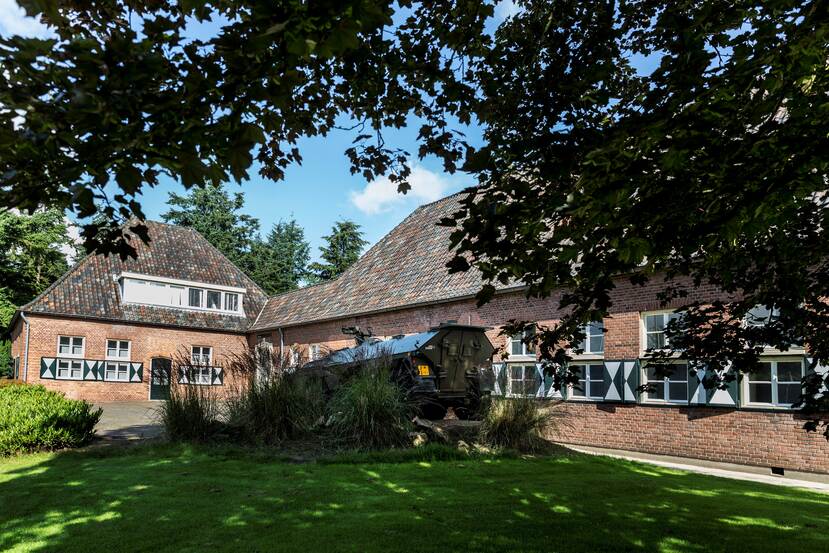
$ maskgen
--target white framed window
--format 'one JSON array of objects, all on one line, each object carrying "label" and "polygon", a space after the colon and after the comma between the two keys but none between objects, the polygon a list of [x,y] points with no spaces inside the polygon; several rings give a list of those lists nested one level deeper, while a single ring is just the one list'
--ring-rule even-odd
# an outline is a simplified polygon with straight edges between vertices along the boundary
[{"label": "white framed window", "polygon": [[106,359],[123,359],[130,360],[130,341],[122,340],[108,339],[107,344]]},{"label": "white framed window", "polygon": [[781,358],[761,361],[757,370],[747,374],[743,380],[744,384],[743,396],[747,398],[747,404],[783,407],[788,407],[797,402],[802,392],[802,379],[805,373],[805,364],[803,360],[798,358]]},{"label": "white framed window", "polygon": [[671,363],[667,376],[661,377],[656,374],[656,368],[652,366],[645,366],[643,370],[644,375],[643,384],[652,385],[651,389],[643,394],[646,401],[672,403],[688,403],[688,388],[689,384],[688,373],[688,365],[685,363]]},{"label": "white framed window", "polygon": [[669,338],[666,333],[667,326],[671,320],[675,320],[680,318],[682,314],[669,311],[662,312],[644,313],[642,316],[643,340],[643,350],[657,350],[670,348]]},{"label": "white framed window", "polygon": [[510,336],[509,351],[510,356],[535,356],[534,348],[532,343],[527,344],[524,340],[530,340],[535,333],[535,328],[527,328],[522,333]]},{"label": "white framed window", "polygon": [[207,299],[207,309],[218,310],[222,309],[221,300],[221,292],[213,290],[208,290],[206,295]]},{"label": "white framed window", "polygon": [[752,327],[763,327],[776,319],[779,315],[779,309],[772,307],[772,308],[762,305],[756,305],[747,312],[744,318],[744,325]]},{"label": "white framed window", "polygon": [[83,377],[83,360],[63,359],[57,359],[57,368],[56,379],[77,380],[81,380]]},{"label": "white framed window", "polygon": [[312,361],[320,358],[320,345],[318,344],[312,344],[310,345],[309,346],[309,360]]},{"label": "white framed window", "polygon": [[203,305],[203,299],[204,291],[200,289],[196,288],[188,288],[188,306],[196,308],[201,308]]},{"label": "white framed window", "polygon": [[105,381],[126,382],[129,380],[129,363],[111,362],[107,361],[105,365]]},{"label": "white framed window", "polygon": [[202,385],[212,385],[212,367],[202,365],[191,367],[191,372],[190,383]]},{"label": "white framed window", "polygon": [[225,311],[231,311],[235,312],[239,311],[239,298],[238,294],[234,293],[225,293],[224,298],[224,307]]},{"label": "white framed window", "polygon": [[578,349],[583,350],[582,355],[603,355],[604,351],[604,331],[603,322],[592,322],[584,326],[585,337],[578,345]]},{"label": "white framed window", "polygon": [[508,372],[507,395],[515,397],[535,396],[539,385],[537,377],[537,370],[535,364],[520,364],[512,363],[507,365]]},{"label": "white framed window", "polygon": [[603,364],[592,363],[592,364],[575,365],[571,366],[576,370],[579,377],[577,385],[572,385],[570,389],[570,397],[579,399],[604,399],[605,394],[604,369]]},{"label": "white framed window", "polygon": [[191,360],[194,365],[210,366],[212,362],[212,347],[204,346],[192,346],[191,355]]},{"label": "white framed window", "polygon": [[298,346],[293,346],[290,351],[290,362],[291,366],[298,366],[301,361],[301,353]]},{"label": "white framed window", "polygon": [[76,336],[59,336],[57,353],[59,357],[74,357],[83,358],[85,351],[85,338]]}]

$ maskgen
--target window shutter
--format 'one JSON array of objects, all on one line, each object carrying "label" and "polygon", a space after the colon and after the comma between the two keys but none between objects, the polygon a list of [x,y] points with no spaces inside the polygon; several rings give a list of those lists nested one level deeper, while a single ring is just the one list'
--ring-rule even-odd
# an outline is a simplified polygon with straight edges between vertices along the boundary
[{"label": "window shutter", "polygon": [[95,361],[84,360],[83,365],[82,380],[97,380],[97,362]]},{"label": "window shutter", "polygon": [[608,361],[604,363],[603,377],[604,375],[605,394],[604,401],[621,401],[622,399],[620,392],[622,388],[622,361]]},{"label": "window shutter", "polygon": [[544,387],[544,397],[551,399],[563,399],[563,395],[562,390],[554,390],[554,377],[552,373],[548,374],[544,373],[544,377],[543,381]]},{"label": "window shutter", "polygon": [[495,381],[493,395],[506,396],[507,376],[507,369],[505,363],[492,364],[493,371],[495,376]]},{"label": "window shutter", "polygon": [[622,362],[622,401],[628,403],[638,403],[639,395],[636,390],[640,383],[640,368],[638,360],[626,360]]},{"label": "window shutter", "polygon": [[221,367],[213,367],[213,372],[212,385],[223,385],[223,371]]},{"label": "window shutter", "polygon": [[129,382],[142,382],[143,378],[143,363],[130,363],[130,369]]},{"label": "window shutter", "polygon": [[715,388],[706,390],[706,404],[714,406],[733,407],[735,408],[739,406],[739,397],[738,393],[740,376],[738,378],[731,382],[730,381],[725,389]]},{"label": "window shutter", "polygon": [[536,371],[535,380],[537,385],[536,390],[535,397],[540,398],[545,398],[545,388],[544,384],[545,382],[543,370],[543,367],[541,363],[536,363]]},{"label": "window shutter", "polygon": [[705,404],[707,399],[706,391],[703,382],[704,377],[706,373],[706,369],[701,367],[696,369],[689,366],[688,369],[688,401],[689,405],[697,404],[696,405]]},{"label": "window shutter", "polygon": [[189,384],[188,371],[185,367],[180,367],[179,370],[179,376],[178,383],[183,384]]},{"label": "window shutter", "polygon": [[105,379],[105,362],[101,361],[95,363],[97,364],[95,366],[96,379],[102,381]]},{"label": "window shutter", "polygon": [[56,358],[41,358],[40,379],[56,379]]},{"label": "window shutter", "polygon": [[806,368],[807,374],[814,373],[821,375],[823,385],[819,393],[826,393],[829,389],[829,366],[824,366],[818,363],[813,369],[811,366],[814,360],[814,359],[810,357],[805,357]]}]

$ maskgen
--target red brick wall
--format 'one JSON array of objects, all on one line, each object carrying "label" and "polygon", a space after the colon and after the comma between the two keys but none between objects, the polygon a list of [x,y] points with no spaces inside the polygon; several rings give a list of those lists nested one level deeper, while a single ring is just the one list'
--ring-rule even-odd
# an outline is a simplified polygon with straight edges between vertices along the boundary
[{"label": "red brick wall", "polygon": [[[222,367],[222,360],[226,355],[239,351],[247,345],[245,336],[232,334],[158,327],[106,323],[28,315],[31,324],[30,333],[28,382],[63,392],[70,398],[79,398],[95,402],[148,400],[149,396],[150,362],[153,357],[172,357],[183,351],[187,353],[192,345],[209,346],[213,347],[213,364]],[[131,340],[131,361],[144,363],[142,383],[122,383],[95,381],[77,381],[40,379],[40,361],[42,357],[57,357],[57,340],[60,335],[85,337],[85,359],[105,360],[107,339]],[[14,348],[21,348],[26,335],[24,331],[15,339]],[[226,374],[224,390],[230,383]]]},{"label": "red brick wall", "polygon": [[807,433],[802,427],[804,419],[791,413],[743,410],[709,407],[675,407],[594,403],[570,401],[555,406],[555,428],[550,434],[550,438],[567,443],[637,451],[767,467],[777,467],[808,472],[829,473],[829,442],[819,433]]}]

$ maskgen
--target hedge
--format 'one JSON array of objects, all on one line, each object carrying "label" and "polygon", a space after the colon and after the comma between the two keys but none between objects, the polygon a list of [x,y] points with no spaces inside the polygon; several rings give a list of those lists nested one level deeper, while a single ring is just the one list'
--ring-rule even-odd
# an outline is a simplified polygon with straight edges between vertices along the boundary
[{"label": "hedge", "polygon": [[0,455],[4,455],[44,449],[48,450],[69,447],[76,447],[89,443],[94,433],[94,428],[101,416],[101,409],[93,409],[92,405],[84,401],[68,399],[60,393],[48,390],[42,386],[16,385],[0,387]]}]

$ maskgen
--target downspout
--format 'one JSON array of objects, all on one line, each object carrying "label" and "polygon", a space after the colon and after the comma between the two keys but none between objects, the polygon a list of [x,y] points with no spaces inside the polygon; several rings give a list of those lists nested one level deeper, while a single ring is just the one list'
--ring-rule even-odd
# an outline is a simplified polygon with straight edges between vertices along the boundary
[{"label": "downspout", "polygon": [[282,358],[284,354],[284,336],[283,331],[281,327],[278,328],[280,338],[279,343],[279,350],[280,358]]},{"label": "downspout", "polygon": [[23,378],[23,382],[27,382],[28,370],[29,345],[30,327],[30,322],[25,315],[21,310],[20,314],[21,318],[26,326],[26,330],[24,350],[24,359]]}]

